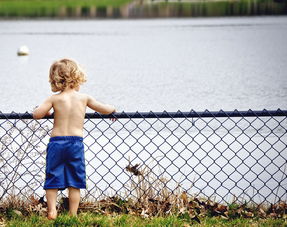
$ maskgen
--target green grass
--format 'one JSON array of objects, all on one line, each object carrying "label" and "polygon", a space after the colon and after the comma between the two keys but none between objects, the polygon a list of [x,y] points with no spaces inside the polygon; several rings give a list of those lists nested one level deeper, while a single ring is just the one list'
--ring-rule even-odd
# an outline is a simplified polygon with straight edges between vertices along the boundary
[{"label": "green grass", "polygon": [[239,0],[235,1],[231,0],[204,1],[203,1],[198,0],[194,2],[163,2],[159,3],[162,8],[172,7],[178,10],[182,10],[184,14],[190,15],[191,11],[193,16],[217,16],[252,15],[254,8],[250,5],[257,5],[258,14],[266,14],[268,11],[268,14],[286,14],[286,1],[279,2],[271,0]]},{"label": "green grass", "polygon": [[[5,18],[16,17],[32,18],[45,17],[51,18],[56,17],[67,18],[94,17],[96,8],[97,16],[102,17],[106,17],[107,11],[112,12],[106,8],[111,7],[113,12],[112,17],[119,17],[119,9],[124,6],[132,2],[134,0],[0,0],[0,17]],[[221,16],[244,15],[252,15],[254,10],[252,5],[256,5],[256,10],[258,14],[286,14],[287,1],[282,1],[282,2],[271,0],[240,0],[236,1],[232,0],[209,0],[211,1],[201,0],[203,1],[187,2],[161,2],[157,3],[156,1],[152,4],[137,4],[132,6],[141,10],[154,11],[163,13],[170,10],[174,12],[180,12],[179,15],[184,16]]]},{"label": "green grass", "polygon": [[69,7],[84,6],[94,6],[98,7],[105,6],[109,6],[118,7],[123,5],[124,4],[131,2],[131,0],[80,0],[82,1],[76,0],[25,0],[0,0],[0,4],[3,8],[4,6],[19,7],[28,7],[28,6],[33,8],[48,7],[56,7],[65,6]]},{"label": "green grass", "polygon": [[103,226],[108,227],[117,226],[128,227],[132,226],[141,227],[145,226],[150,227],[163,226],[167,227],[170,226],[174,226],[178,227],[183,226],[208,227],[217,226],[225,226],[248,227],[246,226],[263,227],[287,227],[287,222],[283,219],[244,219],[244,218],[228,220],[220,217],[206,218],[202,219],[199,223],[193,220],[188,220],[182,217],[176,215],[172,215],[165,217],[142,218],[137,216],[124,214],[118,215],[101,215],[88,212],[89,213],[81,213],[76,217],[70,217],[67,213],[61,214],[58,217],[55,221],[49,220],[44,217],[36,215],[26,216],[28,217],[18,216],[14,215],[5,220],[6,226],[20,227],[37,226],[41,227],[56,226]]},{"label": "green grass", "polygon": [[109,7],[118,8],[132,1],[130,0],[71,0],[0,0],[0,16],[5,17],[51,17],[60,16],[64,8],[66,10],[66,14],[72,16],[77,14],[77,10],[84,11],[89,11],[91,7],[101,8],[105,8]]}]

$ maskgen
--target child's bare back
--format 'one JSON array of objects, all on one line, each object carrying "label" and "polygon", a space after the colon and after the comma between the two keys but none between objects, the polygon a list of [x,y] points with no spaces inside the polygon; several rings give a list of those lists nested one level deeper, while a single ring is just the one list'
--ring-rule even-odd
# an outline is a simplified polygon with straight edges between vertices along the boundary
[{"label": "child's bare back", "polygon": [[72,90],[68,90],[70,91],[65,91],[51,97],[51,101],[54,111],[54,124],[51,136],[53,137],[58,136],[78,136],[83,137],[83,126],[85,114],[87,103],[87,96],[83,94],[77,93],[79,92]]},{"label": "child's bare back", "polygon": [[85,114],[87,106],[96,111],[101,113],[108,114],[114,111],[114,109],[112,106],[98,102],[91,97],[85,94],[80,93],[73,89],[67,89],[59,94],[54,95],[50,97],[50,103],[54,110],[54,124],[51,136],[53,137],[58,136],[78,136],[83,137],[83,127]]}]

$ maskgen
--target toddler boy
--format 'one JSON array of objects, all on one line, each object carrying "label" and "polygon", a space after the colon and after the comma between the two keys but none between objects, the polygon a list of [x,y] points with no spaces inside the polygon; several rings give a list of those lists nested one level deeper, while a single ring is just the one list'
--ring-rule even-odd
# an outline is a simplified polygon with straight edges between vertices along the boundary
[{"label": "toddler boy", "polygon": [[69,215],[77,215],[77,212],[80,200],[80,188],[86,188],[86,180],[83,137],[83,128],[86,109],[87,106],[95,111],[105,114],[110,114],[116,111],[113,106],[99,102],[92,97],[86,94],[79,93],[80,85],[86,81],[86,76],[75,61],[68,59],[62,59],[52,64],[49,75],[49,81],[53,92],[60,92],[46,99],[41,105],[34,110],[33,115],[33,119],[40,119],[46,116],[51,115],[50,111],[53,107],[54,113],[54,122],[50,140],[47,148],[46,165],[46,177],[44,187],[46,191],[46,195],[48,207],[48,219],[53,219],[57,218],[56,201],[58,189],[62,190],[68,187],[69,191]]}]

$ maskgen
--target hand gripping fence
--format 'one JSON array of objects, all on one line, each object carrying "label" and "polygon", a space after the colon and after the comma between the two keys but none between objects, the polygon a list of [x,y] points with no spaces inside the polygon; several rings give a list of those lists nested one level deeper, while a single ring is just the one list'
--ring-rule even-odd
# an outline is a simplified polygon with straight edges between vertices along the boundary
[{"label": "hand gripping fence", "polygon": [[[152,192],[157,195],[163,192],[174,193],[178,191],[183,191],[193,196],[199,196],[227,203],[234,200],[249,201],[259,204],[264,202],[271,203],[287,200],[287,111],[279,109],[275,111],[237,111],[222,111],[214,112],[210,111],[198,112],[194,111],[186,112],[150,112],[118,113],[111,115],[103,115],[96,113],[87,113],[84,125],[84,135],[87,181],[87,190],[81,190],[86,198],[99,199],[108,196],[117,195],[123,198],[138,198]],[[33,120],[30,113],[13,113],[8,114],[0,112],[0,200],[9,195],[19,195],[26,196],[32,194],[40,197],[44,195],[43,185],[45,177],[45,166],[46,148],[52,128],[53,116],[40,120]],[[109,121],[110,116],[118,118],[115,122]]]}]

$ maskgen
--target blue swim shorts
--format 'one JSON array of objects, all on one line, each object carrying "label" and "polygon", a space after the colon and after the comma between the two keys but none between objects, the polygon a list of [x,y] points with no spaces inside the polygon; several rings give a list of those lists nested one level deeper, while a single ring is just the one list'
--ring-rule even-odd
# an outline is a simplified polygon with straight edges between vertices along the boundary
[{"label": "blue swim shorts", "polygon": [[86,188],[86,181],[85,162],[84,151],[83,138],[75,136],[58,136],[56,137],[51,137],[47,147],[46,164],[46,177],[44,187],[44,189],[56,189],[63,190],[68,187],[81,188]]}]

